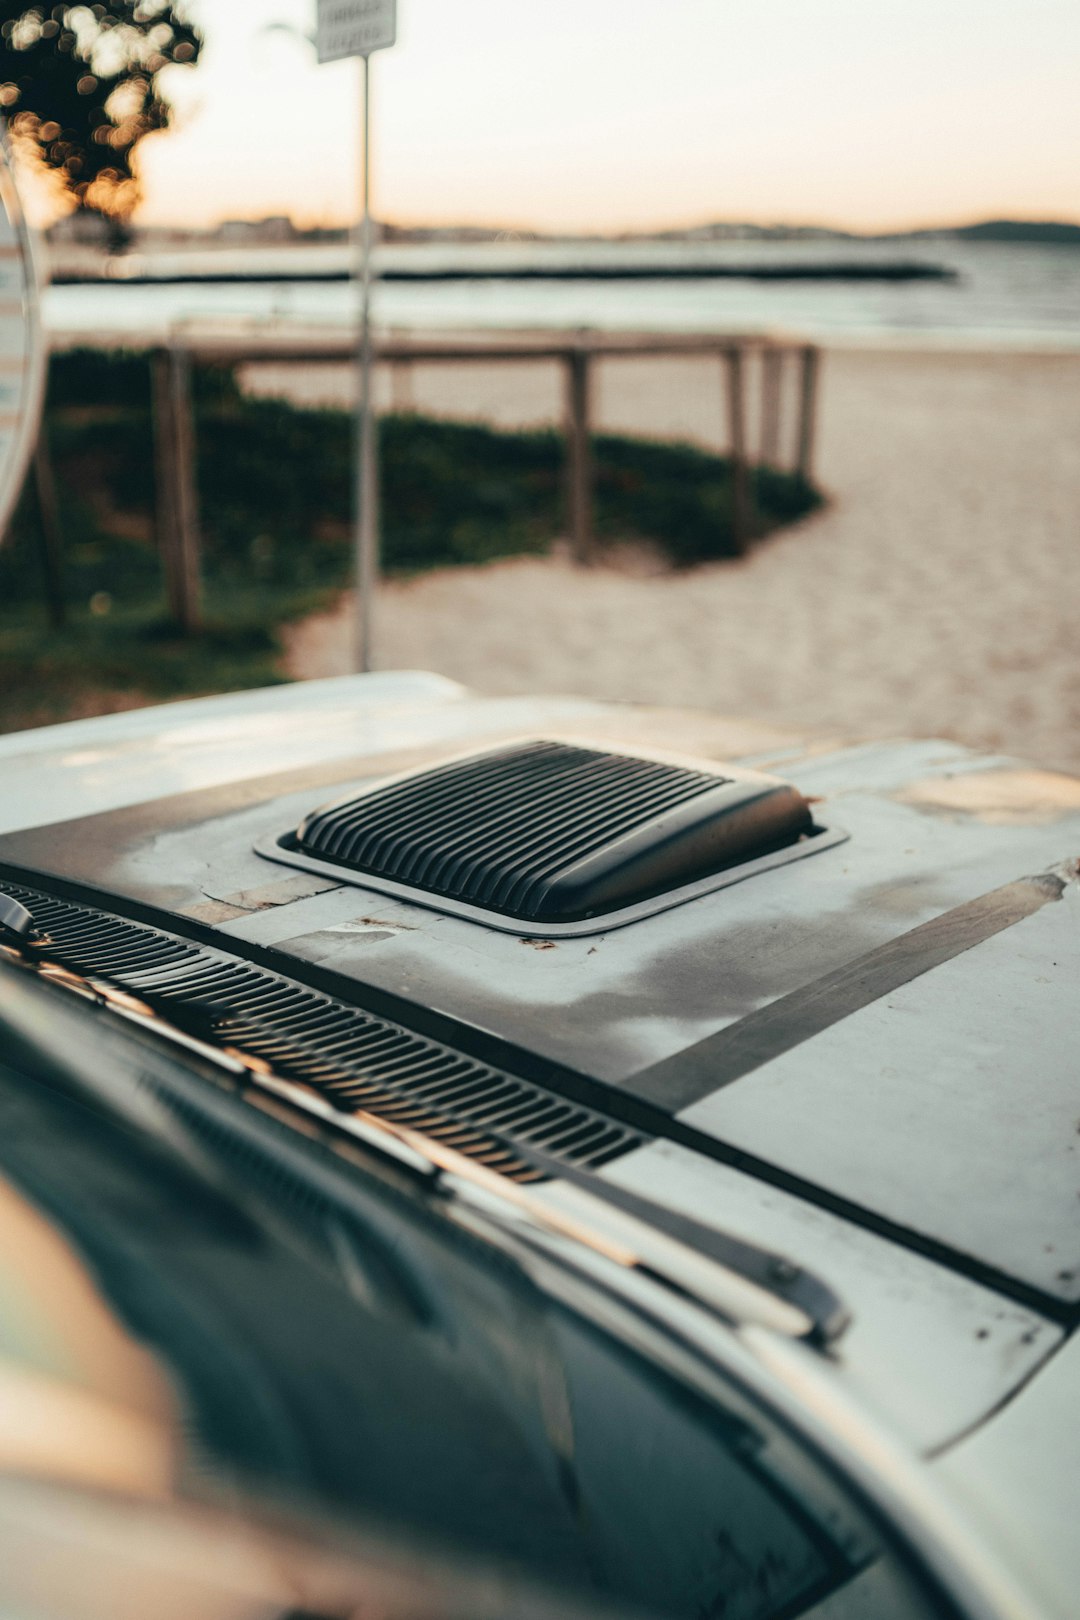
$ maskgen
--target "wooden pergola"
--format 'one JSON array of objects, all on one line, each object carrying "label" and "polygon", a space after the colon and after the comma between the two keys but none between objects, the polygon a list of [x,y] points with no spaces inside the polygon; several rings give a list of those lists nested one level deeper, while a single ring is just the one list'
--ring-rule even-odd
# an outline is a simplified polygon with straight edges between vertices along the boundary
[{"label": "wooden pergola", "polygon": [[[784,421],[784,369],[796,371],[793,471],[808,480],[812,473],[820,350],[805,340],[774,334],[588,332],[522,333],[436,337],[381,336],[376,343],[377,364],[399,368],[422,364],[496,364],[530,362],[559,365],[564,378],[569,534],[573,559],[586,566],[594,556],[592,433],[593,380],[596,365],[607,358],[714,356],[718,365],[732,474],[732,523],[736,547],[744,550],[755,530],[751,469],[757,464],[779,465]],[[197,630],[201,617],[201,565],[191,370],[198,364],[296,363],[304,365],[355,362],[355,335],[343,331],[281,328],[268,335],[255,330],[176,332],[164,343],[146,343],[152,362],[158,529],[169,609],[184,630]],[[752,448],[748,419],[748,370],[759,365],[760,425]],[[100,335],[97,344],[131,347],[130,340]]]}]

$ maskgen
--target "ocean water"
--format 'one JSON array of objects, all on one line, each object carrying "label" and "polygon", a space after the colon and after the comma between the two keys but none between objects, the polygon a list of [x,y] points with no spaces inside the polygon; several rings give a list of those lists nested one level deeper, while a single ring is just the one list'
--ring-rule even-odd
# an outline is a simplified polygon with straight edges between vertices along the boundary
[{"label": "ocean water", "polygon": [[[1080,246],[975,242],[942,236],[874,242],[833,240],[708,243],[590,244],[521,243],[462,248],[439,245],[382,249],[384,263],[442,266],[455,263],[609,265],[623,260],[693,264],[860,263],[899,259],[946,265],[956,279],[903,282],[655,279],[627,282],[601,280],[516,282],[504,279],[382,284],[375,289],[375,317],[380,326],[401,331],[599,328],[627,330],[733,332],[779,330],[830,343],[1080,349]],[[157,338],[183,326],[241,322],[343,326],[355,319],[356,289],[344,282],[283,282],[132,285],[117,282],[49,288],[44,299],[46,325],[68,339],[107,333],[118,341]],[[246,265],[263,274],[309,250],[240,251],[216,262],[242,274]],[[323,250],[323,262],[344,262],[342,250]]]}]

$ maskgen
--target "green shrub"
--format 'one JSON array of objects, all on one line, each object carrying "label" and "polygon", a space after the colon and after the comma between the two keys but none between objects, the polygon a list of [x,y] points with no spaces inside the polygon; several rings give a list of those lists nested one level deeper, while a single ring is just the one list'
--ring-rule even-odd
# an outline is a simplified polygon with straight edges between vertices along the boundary
[{"label": "green shrub", "polygon": [[[207,586],[256,584],[293,590],[336,586],[348,578],[353,446],[353,422],[346,411],[297,408],[281,400],[245,398],[228,368],[199,367],[195,374],[198,481]],[[564,443],[553,431],[506,433],[483,426],[399,415],[380,423],[383,568],[389,573],[483,563],[503,556],[543,551],[565,524],[563,492]],[[55,357],[50,374],[48,423],[65,545],[65,583],[74,603],[105,590],[119,602],[139,603],[161,591],[154,537],[154,460],[149,368],[145,355],[80,350]],[[599,539],[641,538],[659,545],[677,567],[733,555],[730,464],[694,447],[603,435],[594,442],[596,527]],[[0,604],[29,600],[41,593],[34,506],[25,498],[0,561]],[[818,493],[788,473],[765,468],[756,475],[757,528],[761,534],[804,515],[819,502]]]}]

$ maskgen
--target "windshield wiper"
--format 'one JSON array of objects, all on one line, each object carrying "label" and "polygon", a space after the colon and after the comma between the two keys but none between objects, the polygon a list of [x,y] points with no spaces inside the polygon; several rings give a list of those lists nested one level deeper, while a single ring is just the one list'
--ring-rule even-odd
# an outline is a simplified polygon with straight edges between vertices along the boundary
[{"label": "windshield wiper", "polygon": [[[151,991],[135,994],[97,975],[85,976],[48,962],[48,936],[34,938],[32,913],[12,896],[0,895],[9,907],[8,947],[27,965],[60,984],[88,995],[172,1042],[191,1049],[263,1095],[272,1094],[338,1133],[362,1138],[368,1148],[386,1148],[450,1192],[480,1192],[484,1210],[494,1219],[513,1210],[519,1230],[522,1216],[549,1233],[583,1243],[625,1267],[649,1275],[711,1309],[733,1325],[745,1320],[763,1321],[786,1334],[820,1345],[832,1345],[849,1323],[847,1307],[827,1284],[787,1257],[693,1219],[521,1140],[514,1151],[535,1173],[527,1184],[512,1180],[454,1147],[362,1106],[346,1111],[308,1084],[279,1074],[265,1057],[244,1052],[242,1029],[259,1045],[260,1016],[249,1006],[240,1022],[228,1004],[204,1001],[193,1019],[165,997],[160,1003]],[[263,1033],[277,1038],[277,1027],[267,1021]]]}]

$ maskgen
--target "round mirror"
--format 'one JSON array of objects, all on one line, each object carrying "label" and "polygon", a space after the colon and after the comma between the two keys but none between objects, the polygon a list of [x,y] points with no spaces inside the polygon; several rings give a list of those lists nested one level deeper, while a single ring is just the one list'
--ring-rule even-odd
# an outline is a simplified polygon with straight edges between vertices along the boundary
[{"label": "round mirror", "polygon": [[0,544],[4,540],[38,433],[44,392],[45,348],[41,324],[37,275],[28,231],[16,187],[6,132],[0,130]]}]

